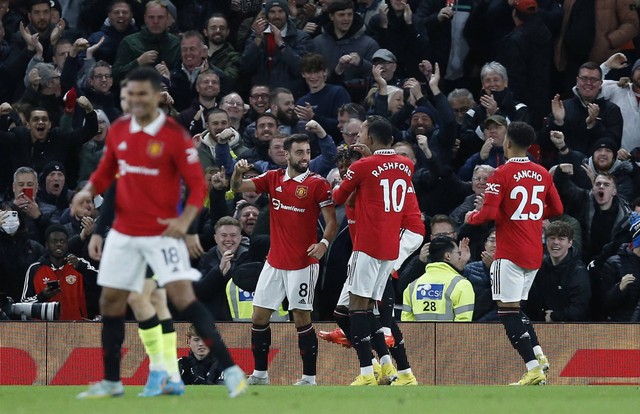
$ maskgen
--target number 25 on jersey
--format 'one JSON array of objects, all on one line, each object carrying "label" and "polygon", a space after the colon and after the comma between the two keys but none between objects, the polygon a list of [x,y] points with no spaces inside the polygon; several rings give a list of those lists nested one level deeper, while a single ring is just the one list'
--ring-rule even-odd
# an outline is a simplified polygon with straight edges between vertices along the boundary
[{"label": "number 25 on jersey", "polygon": [[[511,220],[521,221],[526,220],[540,220],[543,215],[544,205],[543,201],[538,196],[545,191],[545,186],[541,185],[532,186],[532,193],[530,196],[526,187],[522,186],[517,186],[513,188],[510,194],[510,199],[515,200],[519,200],[518,206],[512,215]],[[529,211],[527,214],[525,209]]]}]

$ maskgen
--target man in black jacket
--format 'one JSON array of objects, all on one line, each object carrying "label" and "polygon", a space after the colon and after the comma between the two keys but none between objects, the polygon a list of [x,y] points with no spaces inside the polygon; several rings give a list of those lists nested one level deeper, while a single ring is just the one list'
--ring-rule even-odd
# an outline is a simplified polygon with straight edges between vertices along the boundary
[{"label": "man in black jacket", "polygon": [[190,348],[189,355],[178,360],[180,374],[185,385],[215,385],[224,383],[221,377],[222,371],[219,367],[217,360],[206,345],[201,337],[197,334],[193,325],[188,328],[187,337],[187,342]]},{"label": "man in black jacket", "polygon": [[579,256],[573,250],[573,229],[568,223],[558,220],[550,224],[545,231],[547,253],[533,283],[526,306],[526,314],[534,321],[587,321],[591,291],[589,275]]}]

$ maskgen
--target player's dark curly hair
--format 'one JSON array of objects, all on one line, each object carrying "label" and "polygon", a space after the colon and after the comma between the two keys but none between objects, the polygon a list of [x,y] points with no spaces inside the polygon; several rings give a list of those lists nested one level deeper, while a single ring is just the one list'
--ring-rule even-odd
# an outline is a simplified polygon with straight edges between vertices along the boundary
[{"label": "player's dark curly hair", "polygon": [[527,149],[535,142],[536,136],[534,129],[528,124],[524,122],[513,122],[508,125],[507,131],[507,135],[509,140],[516,145],[521,148]]}]

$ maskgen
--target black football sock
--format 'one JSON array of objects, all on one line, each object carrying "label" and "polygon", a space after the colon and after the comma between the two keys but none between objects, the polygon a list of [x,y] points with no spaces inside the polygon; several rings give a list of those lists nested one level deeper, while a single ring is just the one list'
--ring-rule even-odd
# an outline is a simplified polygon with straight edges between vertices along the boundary
[{"label": "black football sock", "polygon": [[318,348],[318,340],[312,324],[310,324],[297,328],[296,328],[298,336],[298,343],[303,363],[303,375],[315,376],[316,372]]},{"label": "black football sock", "polygon": [[540,345],[538,339],[537,335],[533,326],[533,325],[528,317],[524,312],[520,311],[520,315],[523,322],[528,333],[529,333],[532,346],[533,347],[538,346]]},{"label": "black football sock", "polygon": [[385,341],[385,336],[379,321],[374,314],[372,310],[368,310],[367,315],[371,337],[371,346],[376,352],[379,358],[381,358],[386,355],[389,355],[389,351]]},{"label": "black football sock", "polygon": [[498,308],[498,315],[504,327],[508,337],[512,345],[526,363],[537,359],[534,354],[530,336],[520,316],[520,310],[512,308]]},{"label": "black football sock", "polygon": [[271,333],[270,324],[262,325],[252,324],[251,337],[252,352],[254,357],[254,366],[256,371],[268,371],[268,355],[271,342]]},{"label": "black football sock", "polygon": [[175,332],[174,324],[173,323],[173,319],[167,319],[165,320],[160,320],[160,323],[162,327],[162,331],[164,335],[165,334]]},{"label": "black football sock", "polygon": [[386,328],[391,326],[393,318],[393,311],[395,303],[395,294],[391,280],[391,278],[389,278],[385,287],[381,301],[378,301],[377,304],[379,312],[379,317],[381,326]]},{"label": "black football sock", "polygon": [[125,335],[125,317],[112,317],[104,316],[102,319],[103,323],[102,336],[104,375],[104,379],[110,381],[120,381],[121,348]]},{"label": "black football sock", "polygon": [[367,310],[358,310],[356,311],[350,311],[351,329],[351,339],[352,345],[356,351],[359,359],[360,367],[368,367],[372,365],[373,354],[371,350],[371,346],[370,342],[371,338],[370,328],[368,318]]},{"label": "black football sock", "polygon": [[395,345],[389,349],[390,354],[396,362],[398,370],[405,370],[411,368],[408,360],[404,343],[403,335],[399,327],[396,322],[392,318],[391,326],[391,330],[395,341]]},{"label": "black football sock", "polygon": [[334,317],[338,326],[341,328],[347,338],[351,341],[351,326],[349,312],[347,308],[342,306],[338,306],[334,311]]},{"label": "black football sock", "polygon": [[214,319],[205,306],[200,301],[194,301],[182,311],[184,317],[192,322],[198,334],[209,348],[211,353],[218,359],[220,368],[224,370],[235,364],[215,325]]}]

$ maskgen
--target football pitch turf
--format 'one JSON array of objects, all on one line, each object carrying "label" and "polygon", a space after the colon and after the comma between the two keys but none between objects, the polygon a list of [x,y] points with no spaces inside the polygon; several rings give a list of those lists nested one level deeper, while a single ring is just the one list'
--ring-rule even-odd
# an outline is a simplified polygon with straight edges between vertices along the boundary
[{"label": "football pitch turf", "polygon": [[283,386],[253,386],[244,396],[230,400],[223,386],[188,386],[186,394],[180,397],[166,396],[151,398],[138,398],[137,394],[143,387],[126,386],[124,397],[95,400],[75,400],[76,394],[85,390],[85,386],[0,386],[0,413],[23,414],[30,413],[96,414],[104,413],[117,414],[139,413],[144,414],[168,413],[271,414],[371,413],[390,414],[448,414],[506,413],[519,414],[533,413],[540,414],[578,414],[593,413],[616,414],[640,412],[640,386],[550,386],[528,387],[490,386],[429,386],[407,387],[360,387],[336,386],[303,387]]}]

